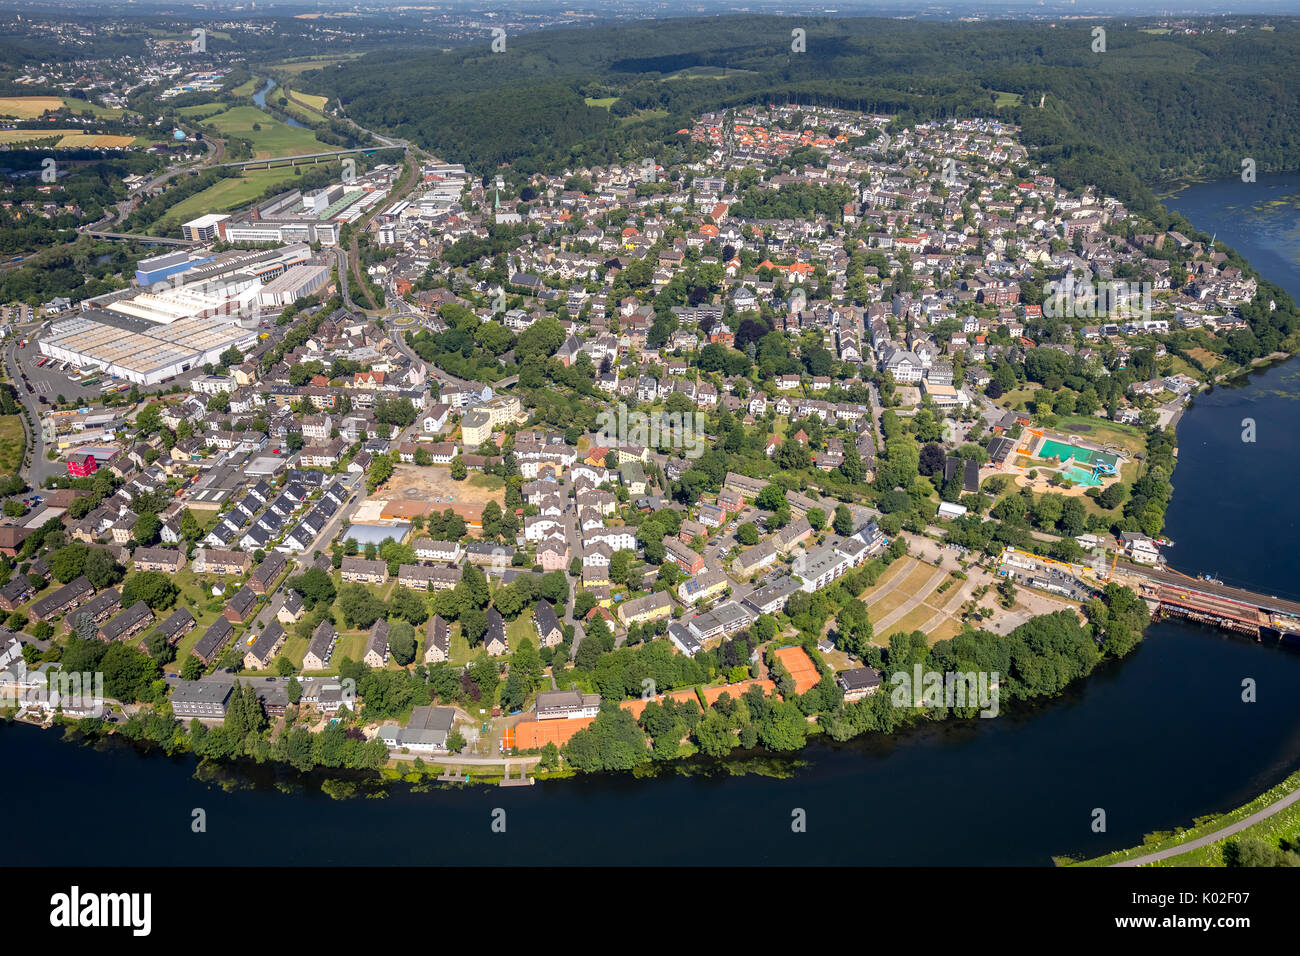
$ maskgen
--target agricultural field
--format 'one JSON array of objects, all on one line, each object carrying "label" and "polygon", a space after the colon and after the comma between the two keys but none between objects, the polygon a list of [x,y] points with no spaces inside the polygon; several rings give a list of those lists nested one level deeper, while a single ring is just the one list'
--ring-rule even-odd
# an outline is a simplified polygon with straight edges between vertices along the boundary
[{"label": "agricultural field", "polygon": [[44,140],[54,137],[60,137],[55,148],[89,147],[127,147],[135,143],[137,137],[121,135],[88,133],[78,129],[17,129],[13,130],[0,130],[0,145],[8,145],[37,140]]},{"label": "agricultural field", "polygon": [[278,72],[296,76],[307,71],[325,68],[347,62],[360,54],[339,55],[287,61],[271,64],[267,67]]},{"label": "agricultural field", "polygon": [[205,121],[203,125],[213,129],[222,136],[235,136],[248,139],[253,143],[254,153],[253,158],[262,158],[308,154],[321,151],[327,148],[314,137],[313,131],[291,127],[253,106],[239,106],[225,111]]},{"label": "agricultural field", "polygon": [[63,99],[55,96],[29,96],[25,97],[0,97],[0,115],[21,120],[34,119],[49,111],[57,110],[63,108]]},{"label": "agricultural field", "polygon": [[328,100],[325,95],[310,94],[299,91],[292,91],[292,96],[314,110],[323,111]]},{"label": "agricultural field", "polygon": [[93,102],[71,97],[43,96],[18,96],[14,97],[0,97],[0,116],[21,120],[37,119],[45,113],[64,109],[79,115],[88,112],[97,118],[115,118],[121,116],[123,110],[116,108],[109,108]]},{"label": "agricultural field", "polygon": [[135,141],[135,137],[126,135],[83,133],[72,133],[63,137],[58,144],[58,148],[93,147],[117,147],[122,148],[131,146]]},{"label": "agricultural field", "polygon": [[238,96],[252,96],[262,84],[262,79],[255,76],[233,88],[230,92]]},{"label": "agricultural field", "polygon": [[[306,95],[283,89],[284,103],[280,102],[280,95],[274,95],[272,100],[274,104],[302,123],[313,126],[321,122],[321,115],[304,106],[303,103],[290,98],[290,95],[305,102]],[[311,96],[312,101],[324,101],[324,97]]]},{"label": "agricultural field", "polygon": [[47,139],[51,137],[80,134],[81,130],[61,129],[40,130],[20,129],[0,130],[0,145],[7,145],[40,139]]},{"label": "agricultural field", "polygon": [[608,97],[600,98],[584,97],[585,106],[592,107],[598,107],[608,109],[618,100],[618,97]]}]

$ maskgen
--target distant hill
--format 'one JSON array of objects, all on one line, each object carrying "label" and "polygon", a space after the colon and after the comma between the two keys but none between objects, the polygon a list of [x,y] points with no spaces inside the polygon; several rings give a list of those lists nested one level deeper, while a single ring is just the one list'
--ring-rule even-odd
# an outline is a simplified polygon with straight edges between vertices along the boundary
[{"label": "distant hill", "polygon": [[[1264,171],[1295,165],[1300,134],[1300,20],[1243,18],[1241,32],[1182,37],[1142,32],[1149,22],[1106,23],[1106,53],[1093,53],[1092,21],[1056,24],[1004,22],[970,24],[868,19],[830,19],[731,16],[608,25],[510,36],[504,53],[491,53],[489,42],[447,53],[391,50],[303,76],[302,87],[341,98],[351,117],[368,126],[389,129],[482,171],[502,163],[549,168],[575,161],[605,162],[673,141],[673,132],[699,110],[750,102],[793,101],[903,114],[910,117],[997,114],[1024,126],[1024,140],[1044,149],[1043,157],[1064,182],[1090,180],[1136,205],[1147,203],[1153,189],[1184,178],[1233,174],[1248,156]],[[806,29],[806,53],[791,53],[791,30]]]}]

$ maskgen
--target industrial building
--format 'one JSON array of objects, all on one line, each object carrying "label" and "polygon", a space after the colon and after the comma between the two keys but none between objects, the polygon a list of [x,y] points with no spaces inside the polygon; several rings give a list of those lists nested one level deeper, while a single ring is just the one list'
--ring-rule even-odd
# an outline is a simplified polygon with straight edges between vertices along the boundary
[{"label": "industrial building", "polygon": [[92,367],[140,385],[151,386],[204,364],[216,362],[222,352],[233,346],[244,352],[251,351],[257,340],[257,330],[244,328],[223,319],[185,318],[161,324],[107,310],[91,310],[55,323],[39,343],[40,352],[58,361],[71,363],[81,367]]},{"label": "industrial building", "polygon": [[224,224],[231,217],[227,214],[207,214],[182,225],[182,232],[185,238],[194,241],[206,242],[216,239],[225,239]]},{"label": "industrial building", "polygon": [[294,265],[278,277],[261,287],[259,294],[260,306],[271,308],[281,308],[317,292],[329,281],[331,270],[329,265],[321,263]]},{"label": "industrial building", "polygon": [[154,257],[140,260],[137,264],[135,278],[137,285],[147,287],[213,261],[213,255],[189,250],[176,250]]}]

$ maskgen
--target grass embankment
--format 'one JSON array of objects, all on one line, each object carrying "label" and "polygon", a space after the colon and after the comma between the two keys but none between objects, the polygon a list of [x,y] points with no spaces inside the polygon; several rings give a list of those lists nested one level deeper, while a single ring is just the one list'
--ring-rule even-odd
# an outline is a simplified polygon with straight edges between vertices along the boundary
[{"label": "grass embankment", "polygon": [[[1076,861],[1062,857],[1056,858],[1057,865],[1088,866],[1110,866],[1154,853],[1180,846],[1223,829],[1275,803],[1300,788],[1300,772],[1297,772],[1249,803],[1230,812],[1194,819],[1192,827],[1146,834],[1143,844],[1091,859]],[[1204,866],[1225,867],[1224,850],[1229,842],[1248,839],[1258,840],[1272,847],[1278,847],[1282,840],[1293,842],[1300,838],[1300,801],[1276,814],[1240,831],[1208,845],[1149,865],[1164,867]]]},{"label": "grass embankment", "polygon": [[238,177],[224,179],[207,188],[177,203],[169,209],[161,220],[151,228],[157,230],[166,230],[195,217],[210,212],[229,212],[242,208],[261,196],[271,187],[287,189],[292,188],[296,178],[291,168],[276,168],[269,170],[250,170]]}]

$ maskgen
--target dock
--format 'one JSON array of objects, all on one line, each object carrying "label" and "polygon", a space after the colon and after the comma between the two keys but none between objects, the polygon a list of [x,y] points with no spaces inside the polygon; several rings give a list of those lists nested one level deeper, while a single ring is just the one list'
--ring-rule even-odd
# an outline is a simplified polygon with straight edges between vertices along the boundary
[{"label": "dock", "polygon": [[498,786],[502,787],[523,786],[530,786],[535,785],[537,779],[527,776],[527,763],[520,764],[520,776],[516,778],[511,776],[510,764],[508,760],[505,765],[505,770],[504,775]]}]

